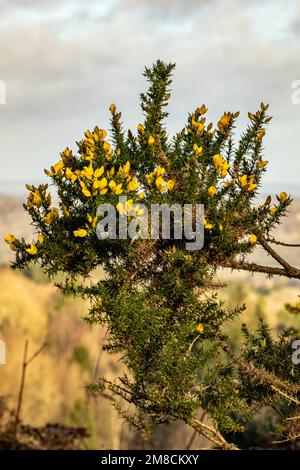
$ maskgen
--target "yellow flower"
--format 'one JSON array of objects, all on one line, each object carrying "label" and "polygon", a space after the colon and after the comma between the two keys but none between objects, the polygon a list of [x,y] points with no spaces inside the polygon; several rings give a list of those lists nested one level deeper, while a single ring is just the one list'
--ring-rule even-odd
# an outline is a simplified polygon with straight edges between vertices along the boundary
[{"label": "yellow flower", "polygon": [[78,177],[76,176],[78,175],[74,174],[70,168],[67,168],[65,174],[66,178],[71,181],[74,182],[76,181]]},{"label": "yellow flower", "polygon": [[194,152],[199,156],[201,156],[203,153],[203,148],[201,145],[200,147],[195,143],[194,142],[193,148]]},{"label": "yellow flower", "polygon": [[227,129],[229,126],[231,122],[232,118],[232,114],[230,113],[224,113],[217,124],[218,128],[221,132]]},{"label": "yellow flower", "polygon": [[64,166],[64,163],[62,161],[58,161],[53,167],[53,169],[56,175],[58,175],[61,171]]},{"label": "yellow flower", "polygon": [[137,129],[138,132],[140,133],[144,133],[145,128],[144,127],[142,124],[138,124]]},{"label": "yellow flower", "polygon": [[66,217],[70,217],[70,213],[66,206],[63,204],[62,206],[63,212],[65,216]]},{"label": "yellow flower", "polygon": [[209,230],[213,228],[213,224],[210,223],[206,218],[207,217],[203,217],[203,224],[205,228]]},{"label": "yellow flower", "polygon": [[120,203],[117,203],[116,207],[117,211],[121,214],[119,215],[123,215],[126,214],[126,210],[123,204],[119,202]]},{"label": "yellow flower", "polygon": [[275,207],[271,207],[269,210],[271,214],[274,214],[277,210],[277,208]]},{"label": "yellow flower", "polygon": [[222,158],[220,154],[217,154],[213,156],[213,159],[215,167],[221,177],[224,178],[227,176],[228,170],[230,166],[226,160]]},{"label": "yellow flower", "polygon": [[140,185],[140,184],[137,180],[133,180],[129,182],[127,186],[128,190],[133,191],[135,191]]},{"label": "yellow flower", "polygon": [[123,193],[122,184],[123,183],[120,183],[115,187],[114,192],[116,195],[119,195]]},{"label": "yellow flower", "polygon": [[87,197],[91,197],[91,192],[85,187],[83,187],[82,190],[83,195]]},{"label": "yellow flower", "polygon": [[148,184],[151,184],[153,181],[154,177],[154,173],[152,171],[150,174],[146,174],[146,177],[145,175]]},{"label": "yellow flower", "polygon": [[111,146],[109,142],[104,142],[103,144],[103,148],[106,153],[108,153],[111,147]]},{"label": "yellow flower", "polygon": [[168,180],[166,185],[168,190],[172,191],[175,185],[175,181],[171,179],[169,180]]},{"label": "yellow flower", "polygon": [[100,195],[105,195],[107,193],[108,189],[106,188],[100,190]]},{"label": "yellow flower", "polygon": [[113,114],[115,114],[116,110],[116,105],[113,103],[112,103],[109,108],[109,111]]},{"label": "yellow flower", "polygon": [[101,177],[104,172],[104,166],[101,166],[101,167],[95,170],[94,173],[94,178],[98,178]]},{"label": "yellow flower", "polygon": [[205,114],[207,112],[208,108],[203,104],[202,106],[198,108],[198,113],[201,115]]},{"label": "yellow flower", "polygon": [[257,186],[257,184],[252,182],[250,182],[248,188],[247,187],[248,192],[250,192],[254,190]]},{"label": "yellow flower", "polygon": [[198,334],[202,334],[204,331],[204,327],[202,323],[199,323],[196,328],[196,330]]},{"label": "yellow flower", "polygon": [[143,191],[139,194],[138,198],[139,196],[139,199],[143,199],[145,196],[145,192]]},{"label": "yellow flower", "polygon": [[103,178],[99,181],[94,181],[93,185],[93,189],[101,189],[101,190],[105,188],[107,185],[107,180],[105,177]]},{"label": "yellow flower", "polygon": [[248,184],[247,182],[248,178],[247,175],[242,175],[244,176],[239,176],[238,179],[242,188],[244,187]]},{"label": "yellow flower", "polygon": [[88,232],[86,231],[88,230],[82,229],[78,229],[74,231],[73,232],[74,236],[77,237],[82,237],[80,238],[86,237]]},{"label": "yellow flower", "polygon": [[260,140],[265,136],[266,132],[264,129],[261,129],[258,133],[256,139],[258,141]]},{"label": "yellow flower", "polygon": [[214,197],[216,195],[217,191],[216,187],[214,186],[212,186],[208,188],[208,192],[211,197]]},{"label": "yellow flower", "polygon": [[125,177],[126,176],[129,174],[130,168],[130,161],[127,161],[125,165],[124,165],[122,170]]},{"label": "yellow flower", "polygon": [[98,217],[96,216],[92,216],[89,214],[87,214],[87,219],[92,228],[95,228],[97,224]]},{"label": "yellow flower", "polygon": [[264,350],[266,347],[267,343],[266,338],[263,338],[261,341],[261,346]]},{"label": "yellow flower", "polygon": [[142,215],[144,211],[143,210],[141,207],[140,209],[138,209],[136,210],[136,214],[134,214],[138,217]]},{"label": "yellow flower", "polygon": [[222,233],[223,229],[223,224],[219,224],[219,229]]},{"label": "yellow flower", "polygon": [[115,172],[115,168],[113,167],[108,171],[110,172],[108,172],[110,176],[114,176]]},{"label": "yellow flower", "polygon": [[155,140],[153,136],[149,136],[148,141],[148,145],[151,146],[154,144]]},{"label": "yellow flower", "polygon": [[158,167],[155,171],[157,177],[162,176],[163,176],[165,172],[165,168],[161,167]]},{"label": "yellow flower", "polygon": [[44,242],[44,236],[40,233],[38,236],[38,240],[39,244],[43,244]]},{"label": "yellow flower", "polygon": [[38,190],[36,190],[33,194],[33,203],[38,207],[40,207],[42,203],[42,199],[40,194]]},{"label": "yellow flower", "polygon": [[116,185],[115,180],[114,182],[113,180],[109,182],[109,186],[112,191],[115,189]]},{"label": "yellow flower", "polygon": [[103,129],[101,129],[98,131],[99,139],[103,141],[106,137],[107,135],[107,131]]},{"label": "yellow flower", "polygon": [[16,240],[15,236],[11,234],[7,234],[9,235],[6,235],[5,239],[4,239],[7,244],[11,244],[15,242]]},{"label": "yellow flower", "polygon": [[72,150],[71,150],[67,147],[65,150],[60,153],[60,155],[64,163],[67,164],[72,158]]},{"label": "yellow flower", "polygon": [[91,163],[88,167],[84,167],[82,171],[81,170],[81,175],[90,180],[91,180],[94,172],[93,173],[93,168]]},{"label": "yellow flower", "polygon": [[257,162],[256,166],[258,169],[263,168],[268,164],[268,161],[260,160],[261,161]]},{"label": "yellow flower", "polygon": [[131,208],[133,204],[133,199],[131,199],[127,201],[125,205],[126,212],[127,210],[128,212]]},{"label": "yellow flower", "polygon": [[33,244],[31,244],[29,248],[26,248],[26,252],[30,254],[31,255],[36,255],[38,251],[37,247]]},{"label": "yellow flower", "polygon": [[249,238],[249,242],[251,245],[255,245],[257,242],[257,236],[253,234],[250,234]]},{"label": "yellow flower", "polygon": [[45,223],[50,224],[54,221],[58,219],[59,218],[59,214],[57,208],[52,208],[51,210],[44,218]]},{"label": "yellow flower", "polygon": [[159,176],[156,180],[155,185],[156,183],[156,187],[159,189],[162,188],[164,184],[164,180],[163,180],[162,176]]},{"label": "yellow flower", "polygon": [[288,196],[286,192],[282,192],[279,194],[279,198],[280,202],[285,202],[288,198]]}]

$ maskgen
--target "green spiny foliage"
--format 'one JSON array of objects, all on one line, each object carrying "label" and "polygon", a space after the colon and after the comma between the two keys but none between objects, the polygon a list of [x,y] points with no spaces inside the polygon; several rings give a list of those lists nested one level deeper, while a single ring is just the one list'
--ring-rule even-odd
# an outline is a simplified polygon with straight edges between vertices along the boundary
[{"label": "green spiny foliage", "polygon": [[[33,262],[39,263],[50,277],[63,272],[68,278],[59,286],[65,293],[89,298],[91,307],[86,320],[93,324],[105,324],[108,328],[106,351],[120,353],[128,371],[113,384],[103,378],[89,388],[102,394],[104,389],[122,400],[117,405],[126,419],[146,432],[155,424],[180,419],[189,424],[220,447],[231,448],[221,433],[241,432],[244,424],[254,412],[267,403],[274,405],[285,398],[270,386],[296,396],[299,392],[296,382],[300,374],[294,367],[292,376],[288,336],[283,335],[276,342],[263,322],[256,336],[244,328],[245,341],[240,354],[233,356],[223,331],[224,326],[239,315],[245,306],[230,309],[218,299],[215,278],[217,269],[244,259],[280,223],[292,200],[284,192],[279,195],[275,206],[271,206],[271,198],[259,206],[255,201],[268,162],[262,159],[265,129],[271,118],[267,114],[268,106],[263,104],[255,114],[249,113],[249,124],[237,143],[234,137],[235,123],[239,113],[224,113],[215,127],[206,121],[206,108],[203,104],[190,114],[183,129],[172,138],[168,137],[165,126],[166,108],[170,95],[171,75],[175,65],[159,61],[144,72],[149,84],[148,92],[140,95],[145,121],[137,126],[137,132],[124,131],[120,114],[113,103],[110,107],[111,116],[111,144],[106,138],[108,133],[97,126],[78,142],[77,156],[67,147],[61,154],[61,159],[46,172],[57,192],[59,207],[52,207],[47,185],[28,186],[29,196],[24,208],[29,213],[38,237],[31,244],[9,235],[5,238],[17,255],[13,268],[23,269]],[[185,240],[169,239],[101,240],[96,236],[97,208],[102,203],[113,203],[119,213],[134,219],[130,205],[142,203],[147,209],[152,204],[205,204],[204,221],[205,239],[203,249],[196,251],[185,251]],[[195,417],[199,407],[207,410],[214,426],[207,430]],[[123,399],[136,406],[132,415],[126,414],[120,407]],[[95,268],[103,268],[104,276],[100,282],[92,280]],[[124,207],[119,204],[120,194],[127,196],[130,204]]]}]

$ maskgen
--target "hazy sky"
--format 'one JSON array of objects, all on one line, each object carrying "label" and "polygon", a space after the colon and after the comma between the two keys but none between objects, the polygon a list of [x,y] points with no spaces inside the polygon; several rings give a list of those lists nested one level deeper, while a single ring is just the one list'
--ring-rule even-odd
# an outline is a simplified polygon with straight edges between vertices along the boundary
[{"label": "hazy sky", "polygon": [[255,111],[262,100],[270,103],[270,112],[274,117],[265,140],[266,156],[270,163],[269,172],[265,179],[266,183],[294,184],[298,184],[300,171],[299,145],[300,137],[300,104],[291,104],[292,82],[300,79],[300,4],[299,0],[101,0],[0,0],[0,80],[5,82],[7,90],[6,105],[0,105],[1,145],[0,188],[9,181],[37,181],[43,177],[43,169],[57,161],[59,152],[67,146],[74,147],[74,141],[81,138],[84,130],[97,125],[108,127],[109,118],[108,105],[114,101],[122,112],[126,126],[134,127],[141,119],[138,95],[146,87],[142,74],[143,68],[159,58],[177,63],[174,79],[168,126],[170,133],[182,127],[188,113],[204,102],[209,108],[208,119],[215,121],[224,110],[241,110],[241,126],[245,124],[247,111]]}]

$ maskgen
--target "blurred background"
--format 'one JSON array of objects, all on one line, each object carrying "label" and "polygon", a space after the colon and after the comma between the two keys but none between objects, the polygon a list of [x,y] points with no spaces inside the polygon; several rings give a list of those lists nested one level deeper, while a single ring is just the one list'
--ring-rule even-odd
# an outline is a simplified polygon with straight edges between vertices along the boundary
[{"label": "blurred background", "polygon": [[[261,197],[287,190],[295,199],[289,219],[278,235],[287,242],[299,243],[300,223],[299,146],[300,118],[300,82],[300,3],[296,0],[147,0],[0,0],[0,80],[6,90],[5,104],[0,104],[0,283],[0,336],[7,344],[7,365],[0,365],[0,397],[9,409],[16,406],[24,344],[27,338],[31,354],[47,341],[47,345],[27,369],[21,420],[34,426],[41,426],[50,421],[88,428],[90,436],[80,444],[85,448],[127,448],[142,447],[181,448],[206,444],[191,442],[191,434],[181,426],[176,426],[167,431],[157,430],[151,441],[146,444],[120,421],[115,411],[104,398],[90,398],[83,387],[100,375],[116,376],[122,367],[117,357],[101,353],[105,331],[87,325],[81,320],[88,306],[82,301],[64,298],[37,268],[27,272],[16,273],[9,270],[11,255],[2,237],[9,232],[30,238],[32,231],[22,205],[26,183],[36,184],[44,181],[43,169],[57,161],[59,153],[67,146],[75,150],[75,141],[81,139],[86,128],[109,126],[109,106],[113,101],[122,112],[125,125],[134,129],[142,117],[139,105],[139,93],[147,88],[142,73],[145,66],[159,59],[177,64],[175,72],[167,126],[170,134],[182,127],[188,113],[204,102],[209,108],[208,118],[215,123],[224,111],[241,111],[237,135],[245,128],[248,111],[256,112],[262,100],[270,105],[270,114],[274,116],[264,141],[269,164]],[[219,275],[229,283],[221,295],[232,304],[247,302],[248,307],[242,320],[255,328],[258,315],[266,316],[276,332],[282,324],[300,327],[298,318],[287,312],[283,304],[296,301],[300,283],[286,280],[267,280],[262,276],[233,275],[224,271]],[[294,264],[300,265],[300,252],[289,254],[284,247],[281,252]],[[239,321],[230,326],[233,341],[239,342]],[[261,423],[257,432],[263,434]]]}]

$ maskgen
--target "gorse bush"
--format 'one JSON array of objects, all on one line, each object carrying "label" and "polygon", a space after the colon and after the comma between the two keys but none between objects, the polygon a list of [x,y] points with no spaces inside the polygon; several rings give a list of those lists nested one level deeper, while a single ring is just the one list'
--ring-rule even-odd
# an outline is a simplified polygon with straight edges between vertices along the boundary
[{"label": "gorse bush", "polygon": [[[266,126],[272,118],[267,115],[268,106],[263,104],[255,114],[249,113],[249,125],[236,143],[233,130],[239,113],[224,113],[215,127],[206,120],[207,107],[202,105],[189,115],[185,126],[172,139],[168,136],[165,125],[173,65],[158,61],[150,68],[146,68],[144,75],[149,83],[148,91],[139,95],[145,122],[138,124],[136,132],[125,132],[115,103],[110,106],[111,118],[110,142],[106,130],[97,127],[77,143],[77,156],[67,147],[61,154],[61,159],[46,172],[58,192],[58,207],[53,207],[47,185],[28,186],[29,196],[24,208],[29,213],[37,234],[36,240],[29,243],[9,235],[5,238],[17,255],[13,268],[25,268],[32,262],[39,263],[50,277],[61,272],[67,275],[65,283],[58,285],[64,292],[88,298],[92,303],[86,321],[108,327],[106,351],[120,353],[128,372],[113,383],[103,379],[89,387],[93,391],[110,395],[125,418],[147,434],[154,424],[182,420],[210,439],[215,445],[226,449],[235,448],[234,436],[258,409],[266,405],[280,408],[281,416],[288,417],[294,414],[299,403],[299,368],[292,364],[290,345],[297,332],[286,332],[274,339],[263,321],[255,334],[244,327],[244,344],[238,354],[231,352],[223,327],[243,311],[244,305],[231,310],[217,298],[216,270],[221,267],[300,278],[300,272],[280,257],[272,247],[272,230],[280,223],[292,201],[285,192],[280,193],[273,205],[270,197],[260,206],[255,200],[268,162],[263,159],[263,141]],[[177,240],[172,231],[169,239],[128,239],[99,239],[96,234],[98,205],[109,203],[117,207],[117,225],[121,216],[138,221],[142,213],[141,204],[150,209],[151,204],[204,204],[204,245],[201,250],[186,251],[184,236]],[[259,243],[281,266],[269,267],[246,262],[246,256],[254,250]],[[206,409],[211,421],[210,426],[196,419],[198,408]],[[104,279],[93,282],[93,271],[100,267],[105,271]],[[122,406],[125,400],[134,406],[128,414]],[[119,201],[120,195],[128,197],[126,204]],[[225,439],[229,434],[232,442]]]}]

